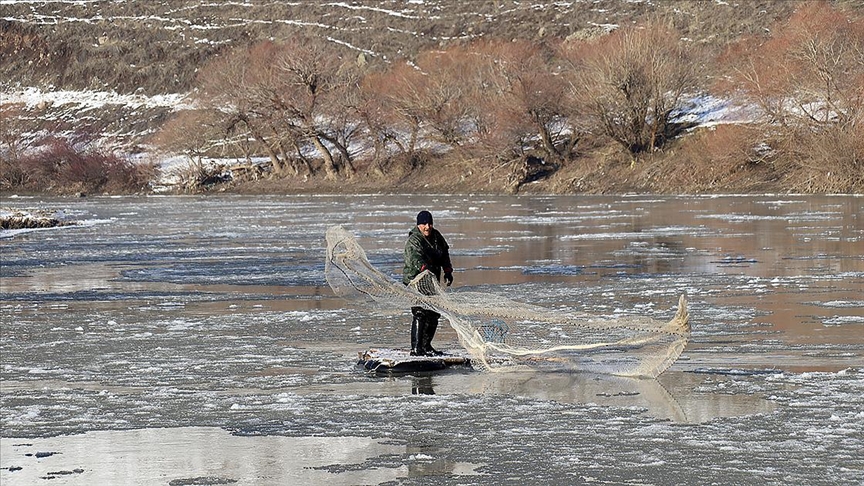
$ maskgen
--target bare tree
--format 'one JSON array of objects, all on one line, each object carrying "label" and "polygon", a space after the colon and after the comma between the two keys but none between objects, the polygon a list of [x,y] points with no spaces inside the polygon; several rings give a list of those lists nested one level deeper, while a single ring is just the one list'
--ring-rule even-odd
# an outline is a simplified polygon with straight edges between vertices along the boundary
[{"label": "bare tree", "polygon": [[269,89],[274,89],[274,77],[267,61],[273,54],[274,46],[268,42],[249,49],[239,49],[228,53],[206,66],[199,75],[200,88],[197,101],[204,107],[220,115],[222,119],[222,128],[221,139],[227,144],[232,139],[249,137],[257,142],[260,151],[269,157],[275,174],[282,175],[286,167],[286,158],[280,158],[281,135],[273,126],[273,109],[269,105],[267,93]]},{"label": "bare tree", "polygon": [[385,72],[371,74],[365,77],[362,89],[363,95],[367,102],[364,112],[370,130],[374,135],[381,150],[392,144],[400,153],[412,156],[417,148],[421,126],[425,118],[422,101],[424,85],[424,75],[416,67],[401,61]]},{"label": "bare tree", "polygon": [[570,62],[571,95],[574,102],[587,112],[610,138],[618,142],[634,155],[655,150],[675,134],[675,118],[682,105],[685,93],[697,90],[696,65],[689,59],[687,49],[675,32],[658,23],[652,23],[630,28],[625,28],[591,42],[574,46],[567,51]]},{"label": "bare tree", "polygon": [[[279,79],[278,89],[270,91],[272,105],[279,115],[279,120],[292,131],[301,133],[306,140],[310,141],[324,160],[324,168],[329,178],[334,178],[343,169],[350,176],[355,172],[348,147],[351,130],[347,124],[353,123],[350,118],[345,116],[345,111],[351,109],[352,91],[358,89],[359,76],[352,68],[353,63],[347,62],[327,49],[323,41],[317,38],[294,38],[280,48],[275,57],[273,67]],[[341,164],[334,158],[331,147],[341,155]]]},{"label": "bare tree", "polygon": [[[504,144],[508,150],[520,153],[527,147],[537,148],[548,161],[560,162],[569,157],[578,137],[567,122],[565,96],[567,84],[554,65],[553,52],[539,45],[523,41],[515,42],[492,41],[478,43],[472,47],[477,58],[475,63],[479,73],[473,84],[475,88],[475,105],[479,107],[478,119],[483,121],[477,123],[482,141],[497,141]],[[482,112],[492,116],[482,118]]]},{"label": "bare tree", "polygon": [[355,172],[349,147],[357,131],[351,113],[359,78],[351,63],[345,62],[322,40],[314,38],[294,38],[283,44],[266,42],[227,55],[221,61],[209,66],[202,74],[201,98],[206,105],[226,112],[226,135],[235,136],[243,131],[257,141],[261,150],[271,159],[276,174],[283,174],[290,169],[297,175],[299,166],[308,171],[312,168],[303,155],[307,143],[321,157],[327,178],[335,178],[340,172],[350,176]]}]

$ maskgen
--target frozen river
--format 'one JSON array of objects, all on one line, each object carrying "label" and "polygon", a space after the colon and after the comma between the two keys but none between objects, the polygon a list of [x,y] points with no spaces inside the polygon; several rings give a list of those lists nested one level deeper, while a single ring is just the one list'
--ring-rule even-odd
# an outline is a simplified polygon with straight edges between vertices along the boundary
[{"label": "frozen river", "polygon": [[[2,283],[0,290],[0,482],[5,486],[40,484],[245,485],[356,484],[862,484],[864,473],[864,198],[851,196],[597,197],[442,196],[149,197],[66,199],[4,199],[3,206],[57,210],[82,225],[1,235]],[[655,381],[575,373],[490,374],[470,371],[394,376],[371,376],[355,368],[358,352],[375,347],[408,347],[410,313],[376,313],[335,298],[324,280],[325,230],[338,223],[355,233],[373,265],[395,277],[400,273],[403,242],[419,209],[429,209],[449,243],[456,271],[453,291],[490,291],[515,300],[606,316],[634,314],[670,319],[683,292],[689,300],[693,338],[679,361]],[[457,349],[456,333],[445,327],[435,338],[436,348]]]}]

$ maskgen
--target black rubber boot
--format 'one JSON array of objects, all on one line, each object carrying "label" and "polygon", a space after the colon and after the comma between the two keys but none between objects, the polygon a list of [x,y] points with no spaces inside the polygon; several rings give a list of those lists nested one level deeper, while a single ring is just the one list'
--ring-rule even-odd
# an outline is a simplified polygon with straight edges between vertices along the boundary
[{"label": "black rubber boot", "polygon": [[419,326],[418,319],[415,315],[412,320],[411,329],[411,343],[410,356],[416,356],[420,354],[417,344],[418,344],[418,334]]},{"label": "black rubber boot", "polygon": [[434,349],[431,344],[432,339],[433,339],[438,326],[438,320],[440,316],[436,312],[435,316],[427,314],[424,327],[423,351],[426,356],[440,356],[444,353]]},{"label": "black rubber boot", "polygon": [[411,347],[410,356],[422,356],[425,354],[424,347],[424,341],[425,327],[423,319],[412,309],[413,318],[411,328]]}]

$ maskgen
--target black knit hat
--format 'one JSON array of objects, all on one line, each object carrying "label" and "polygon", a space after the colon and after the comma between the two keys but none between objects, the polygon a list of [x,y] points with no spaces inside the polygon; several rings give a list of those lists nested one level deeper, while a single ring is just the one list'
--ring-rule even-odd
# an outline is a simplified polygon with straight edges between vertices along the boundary
[{"label": "black knit hat", "polygon": [[424,224],[433,224],[433,217],[429,211],[424,210],[419,212],[417,216],[417,225]]}]

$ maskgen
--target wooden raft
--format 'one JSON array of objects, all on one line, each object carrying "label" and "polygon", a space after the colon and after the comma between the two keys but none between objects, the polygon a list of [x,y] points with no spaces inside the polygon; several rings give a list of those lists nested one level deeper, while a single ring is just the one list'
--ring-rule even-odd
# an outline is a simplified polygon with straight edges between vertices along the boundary
[{"label": "wooden raft", "polygon": [[359,359],[357,366],[367,371],[377,373],[400,373],[437,371],[457,367],[470,368],[470,359],[466,356],[457,355],[446,353],[440,356],[410,356],[409,350],[395,349],[371,349],[359,353]]}]

